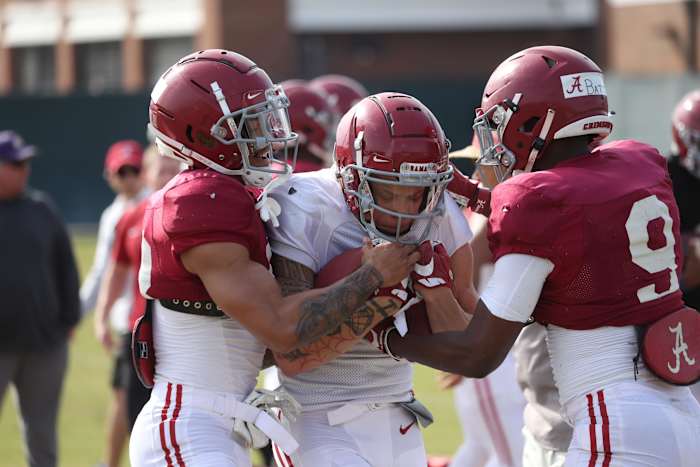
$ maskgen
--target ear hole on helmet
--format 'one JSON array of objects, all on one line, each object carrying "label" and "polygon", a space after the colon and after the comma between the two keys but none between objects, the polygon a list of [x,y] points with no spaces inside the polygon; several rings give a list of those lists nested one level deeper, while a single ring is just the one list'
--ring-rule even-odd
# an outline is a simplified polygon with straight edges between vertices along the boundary
[{"label": "ear hole on helmet", "polygon": [[541,118],[537,117],[531,117],[531,118],[524,122],[518,130],[519,131],[525,133],[531,133]]},{"label": "ear hole on helmet", "polygon": [[194,143],[194,139],[192,135],[192,126],[190,125],[188,125],[186,129],[186,136],[188,140],[192,143]]},{"label": "ear hole on helmet", "polygon": [[554,59],[544,56],[543,57],[543,58],[548,67],[548,68],[552,69],[557,63],[558,62]]}]

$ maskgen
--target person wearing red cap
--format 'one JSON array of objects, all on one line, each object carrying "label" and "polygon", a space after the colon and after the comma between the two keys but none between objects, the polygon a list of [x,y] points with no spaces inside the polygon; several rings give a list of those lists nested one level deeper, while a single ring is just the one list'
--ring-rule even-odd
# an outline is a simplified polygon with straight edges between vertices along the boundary
[{"label": "person wearing red cap", "polygon": [[[116,226],[125,211],[134,206],[147,195],[140,175],[142,166],[143,154],[142,146],[138,142],[131,140],[122,140],[110,145],[105,157],[103,176],[116,196],[112,202],[103,212],[100,218],[96,248],[92,266],[80,290],[82,310],[84,314],[95,308],[101,283],[103,279],[114,240]],[[108,411],[107,446],[106,460],[108,465],[118,465],[122,450],[128,434],[124,383],[125,375],[129,369],[130,361],[117,355],[115,361],[112,379],[113,399]],[[130,287],[125,287],[111,310],[111,326],[117,334],[128,334],[128,317],[133,301],[133,293]]]},{"label": "person wearing red cap", "polygon": [[[150,391],[141,384],[131,364],[131,331],[137,319],[145,313],[146,301],[138,290],[138,270],[141,259],[141,243],[142,221],[149,198],[145,198],[125,212],[115,228],[115,238],[95,309],[95,327],[97,338],[106,350],[118,354],[117,360],[126,362],[121,382],[125,395],[125,404],[128,423],[127,427],[130,432],[137,415],[150,396]],[[169,180],[180,172],[181,164],[178,160],[162,157],[158,154],[156,147],[153,145],[144,151],[143,170],[143,179],[147,189],[151,191],[156,191],[163,187]],[[113,341],[108,324],[113,306],[122,292],[130,284],[133,294],[133,303],[128,320],[128,328],[119,341]]]}]

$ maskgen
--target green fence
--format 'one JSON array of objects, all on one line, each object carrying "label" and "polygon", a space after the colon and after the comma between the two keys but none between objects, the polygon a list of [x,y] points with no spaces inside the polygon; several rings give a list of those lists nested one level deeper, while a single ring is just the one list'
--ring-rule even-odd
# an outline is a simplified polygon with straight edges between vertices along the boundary
[{"label": "green fence", "polygon": [[[116,140],[129,138],[145,142],[145,130],[147,119],[148,94],[144,93],[127,95],[50,97],[8,97],[0,99],[0,129],[15,129],[29,142],[37,146],[40,152],[32,167],[31,186],[49,192],[69,223],[93,223],[98,221],[100,213],[113,197],[102,177],[102,163],[107,147]],[[366,83],[371,93],[386,90],[407,92],[419,98],[434,111],[455,147],[464,147],[471,135],[471,122],[474,108],[479,102],[483,81],[475,81]]]}]

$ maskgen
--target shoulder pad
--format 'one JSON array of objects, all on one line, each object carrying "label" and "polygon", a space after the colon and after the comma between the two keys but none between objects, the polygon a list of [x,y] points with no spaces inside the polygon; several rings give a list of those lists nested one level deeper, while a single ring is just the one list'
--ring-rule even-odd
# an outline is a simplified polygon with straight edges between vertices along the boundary
[{"label": "shoulder pad", "polygon": [[236,180],[211,171],[195,171],[190,174],[185,174],[179,182],[168,189],[163,198],[163,217],[162,222],[165,232],[171,235],[189,235],[200,232],[238,232],[249,227],[256,215],[254,201],[243,184]]}]

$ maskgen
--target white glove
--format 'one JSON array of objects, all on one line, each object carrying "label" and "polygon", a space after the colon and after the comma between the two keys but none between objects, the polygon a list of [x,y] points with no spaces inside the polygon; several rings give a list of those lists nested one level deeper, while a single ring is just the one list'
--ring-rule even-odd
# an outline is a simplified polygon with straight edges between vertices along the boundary
[{"label": "white glove", "polygon": [[[262,389],[255,389],[243,402],[251,406],[268,413],[276,420],[281,419],[272,410],[277,409],[281,410],[284,416],[280,422],[288,429],[288,420],[294,421],[301,410],[301,405],[281,387],[273,391]],[[253,422],[248,422],[242,419],[237,418],[234,420],[233,435],[247,448],[261,448],[268,445],[269,439]]]}]

